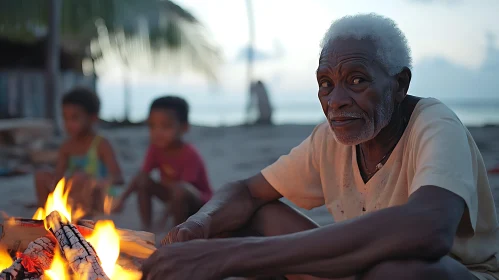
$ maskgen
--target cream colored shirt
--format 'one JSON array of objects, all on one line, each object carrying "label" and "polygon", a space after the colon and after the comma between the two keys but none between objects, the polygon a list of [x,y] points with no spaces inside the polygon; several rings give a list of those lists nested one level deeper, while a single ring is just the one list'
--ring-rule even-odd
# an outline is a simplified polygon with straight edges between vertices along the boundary
[{"label": "cream colored shirt", "polygon": [[337,222],[381,209],[406,203],[410,195],[424,185],[434,185],[450,191],[462,197],[468,207],[462,218],[451,253],[451,256],[463,263],[480,279],[499,279],[499,232],[494,202],[482,157],[470,133],[451,110],[438,100],[431,98],[420,99],[415,108],[403,135],[385,164],[367,183],[363,182],[358,166],[355,146],[347,146],[336,142],[327,122],[317,126],[310,136],[288,154],[281,157],[273,164],[261,171],[267,181],[280,193],[298,206],[307,209],[325,205]]}]

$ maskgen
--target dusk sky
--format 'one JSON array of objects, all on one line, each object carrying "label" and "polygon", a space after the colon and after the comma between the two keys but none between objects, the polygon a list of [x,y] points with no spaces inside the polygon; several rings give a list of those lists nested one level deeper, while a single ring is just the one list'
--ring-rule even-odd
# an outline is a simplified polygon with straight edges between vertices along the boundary
[{"label": "dusk sky", "polygon": [[[348,1],[326,0],[295,1],[277,0],[253,0],[255,19],[257,61],[255,65],[255,76],[268,82],[275,99],[304,100],[315,100],[317,87],[314,74],[320,49],[320,40],[332,21],[345,15],[374,12],[394,19],[407,37],[413,54],[414,66],[411,94],[444,98],[461,98],[468,97],[495,98],[499,96],[499,20],[497,16],[499,9],[499,1],[495,0],[377,0],[352,0]],[[248,30],[245,0],[177,0],[176,2],[193,13],[206,27],[223,52],[224,63],[219,73],[219,81],[217,85],[210,84],[201,76],[191,73],[184,73],[179,76],[153,76],[136,73],[132,80],[137,106],[147,106],[152,98],[165,92],[178,92],[194,102],[196,98],[203,98],[217,92],[230,99],[242,99],[246,92],[246,64],[244,58],[244,51],[248,41]],[[100,88],[109,92],[108,98],[114,97],[112,102],[103,100],[104,109],[109,111],[121,94],[121,75],[119,70],[114,70],[101,77]],[[142,112],[135,117],[144,116]]]}]

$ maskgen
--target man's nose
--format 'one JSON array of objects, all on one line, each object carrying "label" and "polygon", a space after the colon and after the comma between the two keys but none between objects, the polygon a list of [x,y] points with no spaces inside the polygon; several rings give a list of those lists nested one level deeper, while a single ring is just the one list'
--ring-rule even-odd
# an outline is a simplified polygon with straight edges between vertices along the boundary
[{"label": "man's nose", "polygon": [[332,91],[328,96],[329,97],[328,102],[328,107],[333,110],[337,110],[342,109],[345,107],[348,107],[352,105],[353,101],[351,97],[347,91],[342,87],[335,87]]}]

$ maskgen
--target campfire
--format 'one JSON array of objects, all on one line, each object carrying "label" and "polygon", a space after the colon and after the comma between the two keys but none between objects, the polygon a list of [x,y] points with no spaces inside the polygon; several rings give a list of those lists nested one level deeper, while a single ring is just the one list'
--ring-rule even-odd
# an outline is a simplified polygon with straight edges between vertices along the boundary
[{"label": "campfire", "polygon": [[[122,229],[117,229],[111,220],[100,220],[96,222],[89,220],[82,220],[84,213],[78,209],[73,210],[68,200],[70,183],[67,187],[63,178],[47,199],[45,207],[37,210],[32,219],[10,218],[1,226],[0,249],[0,280],[37,279],[68,280],[72,279],[91,280],[97,279],[102,280],[137,280],[141,278],[140,268],[141,262],[154,252],[154,234],[146,232],[140,232]],[[110,209],[110,203],[107,199],[103,208]]]}]

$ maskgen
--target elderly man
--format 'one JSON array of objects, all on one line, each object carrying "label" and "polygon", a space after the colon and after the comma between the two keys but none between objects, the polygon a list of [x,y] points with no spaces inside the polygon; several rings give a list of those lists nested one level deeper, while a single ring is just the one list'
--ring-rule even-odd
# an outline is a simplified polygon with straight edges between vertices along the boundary
[{"label": "elderly man", "polygon": [[[287,275],[287,279],[308,279],[306,275],[331,279],[463,279],[499,279],[498,251],[498,226],[495,208],[482,157],[470,134],[452,111],[436,99],[415,97],[407,94],[411,79],[411,56],[405,37],[392,20],[376,15],[370,14],[345,17],[333,23],[324,38],[317,72],[318,94],[327,122],[317,126],[310,136],[286,155],[254,177],[229,184],[221,190],[198,212],[168,234],[165,247],[161,248],[144,264],[143,271],[146,279],[219,279],[229,276],[270,276]],[[283,196],[301,207],[309,209],[325,204],[336,221],[333,225],[320,227],[291,208],[277,200]],[[232,238],[208,239],[230,232]]]}]

